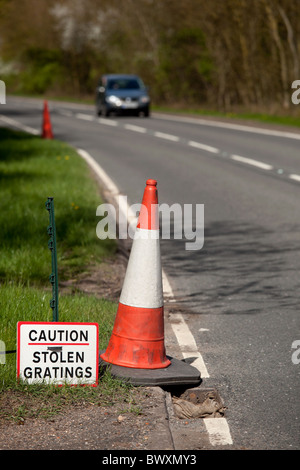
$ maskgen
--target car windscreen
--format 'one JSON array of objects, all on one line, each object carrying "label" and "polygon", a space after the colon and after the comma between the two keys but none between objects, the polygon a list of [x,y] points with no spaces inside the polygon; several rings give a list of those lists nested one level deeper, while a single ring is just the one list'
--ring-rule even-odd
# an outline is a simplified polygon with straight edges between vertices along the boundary
[{"label": "car windscreen", "polygon": [[140,81],[136,79],[129,79],[124,78],[120,79],[112,79],[108,81],[107,88],[110,90],[114,90],[135,89],[139,89],[143,87]]}]

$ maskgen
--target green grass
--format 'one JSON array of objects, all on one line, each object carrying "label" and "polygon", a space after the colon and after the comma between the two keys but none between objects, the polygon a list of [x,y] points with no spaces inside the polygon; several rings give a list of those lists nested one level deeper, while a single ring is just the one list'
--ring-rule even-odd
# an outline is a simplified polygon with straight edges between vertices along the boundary
[{"label": "green grass", "polygon": [[111,240],[100,241],[96,236],[96,208],[101,202],[95,183],[91,178],[86,164],[70,146],[53,140],[45,140],[23,133],[0,129],[1,148],[0,153],[0,213],[1,235],[0,280],[17,280],[21,282],[33,281],[41,285],[48,281],[50,262],[47,229],[49,222],[49,214],[44,205],[48,196],[54,197],[55,216],[57,237],[58,261],[61,276],[68,277],[88,263],[99,262],[102,258],[113,254],[116,248],[115,242]]},{"label": "green grass", "polygon": [[[1,339],[5,344],[6,350],[16,350],[16,329],[18,321],[52,321],[52,314],[50,311],[49,302],[53,294],[42,289],[14,284],[5,284],[1,286],[1,309],[0,313],[1,331]],[[99,327],[99,349],[105,349],[111,334],[116,308],[114,302],[78,293],[74,295],[64,295],[59,297],[59,321],[64,322],[85,322],[98,323]],[[16,383],[16,354],[7,354],[5,364],[0,365],[0,389],[9,388],[13,387]]]},{"label": "green grass", "polygon": [[[7,354],[5,364],[0,364],[0,424],[11,420],[21,425],[25,419],[34,418],[51,418],[68,407],[75,405],[88,405],[106,406],[117,405],[120,413],[131,412],[139,414],[140,410],[135,401],[135,391],[129,384],[112,378],[108,370],[100,374],[98,387],[60,387],[38,383],[29,385],[25,382],[16,380],[16,354]],[[15,349],[17,322],[24,319],[28,321],[49,321],[49,302],[51,294],[39,288],[27,287],[23,285],[2,285],[1,290],[1,311],[0,315],[1,327],[1,337],[5,344],[7,350]],[[92,296],[76,294],[60,296],[60,321],[98,322],[99,328],[99,349],[105,349],[110,337],[116,310],[115,304],[106,300],[100,300]]]},{"label": "green grass", "polygon": [[[52,311],[49,304],[52,294],[49,276],[52,271],[51,253],[48,247],[48,237],[49,214],[45,206],[48,196],[54,197],[55,217],[57,237],[59,280],[70,279],[92,267],[101,269],[101,263],[115,255],[117,243],[113,240],[99,240],[96,235],[96,207],[102,203],[96,183],[93,179],[86,164],[73,148],[59,141],[47,140],[21,132],[0,128],[0,305],[0,339],[6,350],[16,350],[17,321],[52,321]],[[104,373],[98,387],[58,387],[41,384],[29,385],[16,379],[16,354],[6,354],[4,363],[0,363],[0,417],[21,419],[25,416],[51,413],[76,400],[111,402],[118,397],[126,401],[130,387],[110,378],[109,372]],[[105,349],[111,334],[117,307],[116,303],[77,292],[73,295],[59,294],[59,322],[95,322],[99,324],[99,349]]]}]

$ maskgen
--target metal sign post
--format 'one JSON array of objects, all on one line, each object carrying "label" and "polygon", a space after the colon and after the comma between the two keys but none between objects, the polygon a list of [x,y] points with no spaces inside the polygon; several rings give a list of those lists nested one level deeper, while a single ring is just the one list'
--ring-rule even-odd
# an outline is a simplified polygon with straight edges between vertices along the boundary
[{"label": "metal sign post", "polygon": [[53,296],[50,302],[50,306],[53,311],[53,322],[58,322],[58,316],[59,318],[58,309],[58,279],[57,260],[56,237],[56,232],[54,212],[54,206],[53,197],[48,197],[46,204],[46,208],[49,212],[49,217],[50,223],[47,229],[47,232],[50,237],[48,242],[48,246],[51,252],[52,256],[52,272],[49,278],[50,282],[52,285],[52,292]]}]

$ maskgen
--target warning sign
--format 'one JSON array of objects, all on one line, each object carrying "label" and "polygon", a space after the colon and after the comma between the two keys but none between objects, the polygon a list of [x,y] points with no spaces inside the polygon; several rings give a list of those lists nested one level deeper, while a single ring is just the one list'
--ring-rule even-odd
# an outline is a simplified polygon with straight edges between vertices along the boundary
[{"label": "warning sign", "polygon": [[96,386],[98,382],[98,323],[32,322],[18,322],[17,329],[17,376],[31,384],[36,383],[82,385],[87,384]]}]

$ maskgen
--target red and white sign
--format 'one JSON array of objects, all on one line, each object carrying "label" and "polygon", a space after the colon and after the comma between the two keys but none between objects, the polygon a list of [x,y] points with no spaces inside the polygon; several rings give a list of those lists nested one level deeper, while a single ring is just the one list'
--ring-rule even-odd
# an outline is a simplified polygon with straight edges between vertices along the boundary
[{"label": "red and white sign", "polygon": [[30,384],[35,383],[79,385],[86,384],[96,386],[98,382],[98,367],[99,363],[98,352],[98,323],[92,323],[38,322],[28,322],[24,321],[17,324],[17,377],[27,381]]}]

